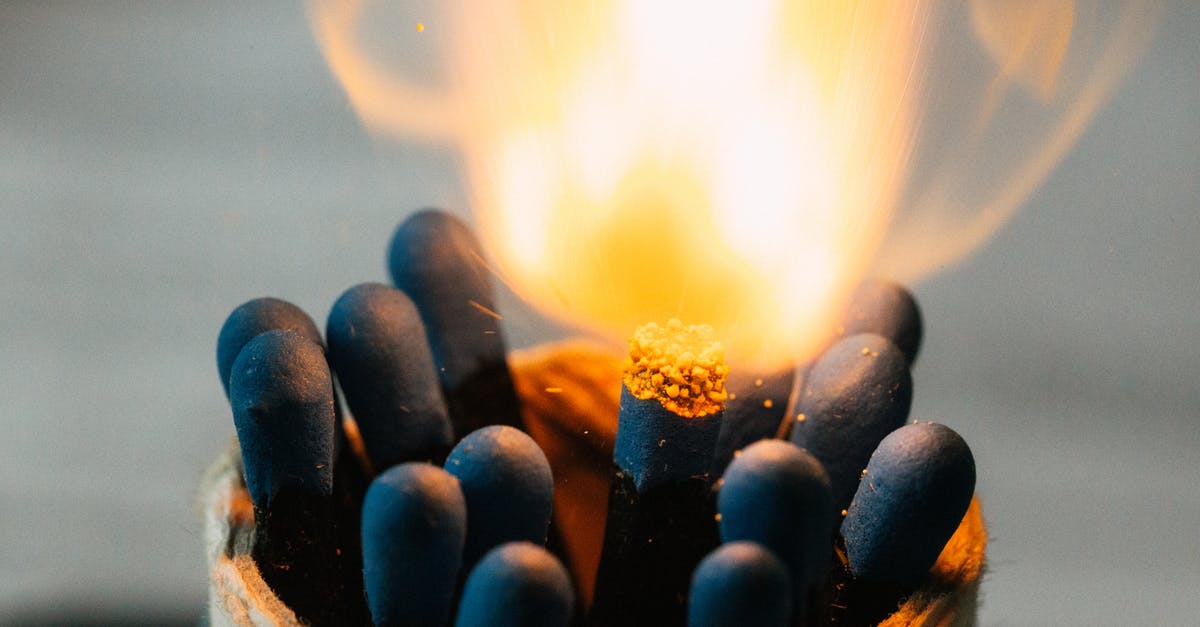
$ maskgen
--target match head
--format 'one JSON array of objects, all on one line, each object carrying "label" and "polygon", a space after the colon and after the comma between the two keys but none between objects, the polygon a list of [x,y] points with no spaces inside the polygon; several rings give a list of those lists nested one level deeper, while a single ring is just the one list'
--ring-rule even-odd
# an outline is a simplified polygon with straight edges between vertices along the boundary
[{"label": "match head", "polygon": [[718,497],[719,526],[723,542],[754,541],[768,548],[788,565],[796,588],[797,604],[802,604],[808,588],[822,580],[830,563],[834,524],[832,491],[830,481],[822,465],[815,457],[791,443],[780,440],[769,439],[756,442],[742,451],[729,465],[721,481]]},{"label": "match head", "polygon": [[366,492],[362,512],[363,577],[371,616],[376,627],[445,624],[450,616],[466,530],[466,504],[457,479],[442,469],[426,463],[406,463],[391,468],[376,477]]},{"label": "match head", "polygon": [[724,347],[715,337],[715,331],[709,325],[684,325],[679,319],[672,319],[663,325],[652,322],[638,328],[628,342],[629,354],[624,364],[623,383],[634,397],[642,400],[655,399],[665,408],[684,418],[699,418],[723,411],[727,396],[725,384],[730,369],[724,363]]},{"label": "match head", "polygon": [[489,274],[483,262],[482,248],[468,226],[454,216],[441,210],[427,209],[411,214],[396,230],[389,246],[388,266],[394,285],[410,296],[420,312],[427,328],[432,351],[444,384],[451,389],[459,386],[473,373],[497,359],[503,359],[506,352],[500,331]]},{"label": "match head", "polygon": [[560,561],[543,548],[527,542],[510,542],[497,547],[488,552],[471,573],[466,582],[455,627],[565,627],[570,622],[574,601],[574,595],[569,575]]},{"label": "match head", "polygon": [[246,343],[230,370],[230,400],[242,453],[247,487],[256,508],[269,509],[270,501],[284,489],[310,496],[327,496],[331,494],[335,415],[332,379],[322,347],[297,332],[276,330],[260,334]]},{"label": "match head", "polygon": [[695,571],[689,596],[688,627],[724,627],[734,625],[751,625],[767,627],[783,627],[790,624],[792,613],[792,585],[785,564],[769,550],[758,543],[742,541],[723,544],[702,560]]},{"label": "match head", "polygon": [[962,521],[974,493],[975,463],[969,447],[957,433],[944,425],[928,422],[907,425],[886,437],[875,451],[841,528],[852,575],[863,580],[915,585],[927,575],[946,543]]},{"label": "match head", "polygon": [[923,334],[923,324],[920,309],[912,293],[904,287],[894,282],[878,279],[869,279],[860,284],[852,295],[842,321],[843,334],[848,336],[863,333],[874,333],[887,338],[900,348],[910,365],[914,362],[919,350]]},{"label": "match head", "polygon": [[401,291],[379,283],[365,283],[350,288],[339,297],[330,312],[326,331],[329,343],[329,356],[360,432],[370,460],[376,468],[387,468],[398,463],[440,457],[451,445],[453,435],[421,318],[411,300]]},{"label": "match head", "polygon": [[873,334],[859,334],[840,340],[819,357],[808,375],[804,391],[798,401],[791,436],[792,442],[814,455],[824,466],[832,482],[835,512],[847,508],[858,486],[861,473],[878,443],[889,433],[903,425],[907,419],[912,399],[912,378],[906,361],[901,350],[884,337]]},{"label": "match head", "polygon": [[217,348],[217,361],[219,374],[225,393],[229,396],[229,378],[234,362],[246,343],[259,334],[273,330],[291,330],[319,345],[323,345],[320,333],[312,319],[298,307],[288,302],[274,298],[265,297],[255,299],[242,304],[233,310],[226,319],[218,335]]},{"label": "match head", "polygon": [[488,551],[505,542],[522,541],[545,544],[553,504],[553,478],[548,460],[541,449],[532,438],[516,428],[505,426],[490,426],[472,432],[456,445],[446,460],[445,469],[459,479],[468,507],[467,539],[463,557],[464,568],[469,568]]}]

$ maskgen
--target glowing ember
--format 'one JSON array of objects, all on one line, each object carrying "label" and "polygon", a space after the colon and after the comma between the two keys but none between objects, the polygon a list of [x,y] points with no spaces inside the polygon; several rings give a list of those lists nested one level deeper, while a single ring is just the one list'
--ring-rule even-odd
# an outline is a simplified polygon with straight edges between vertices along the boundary
[{"label": "glowing ember", "polygon": [[[819,2],[664,0],[464,0],[399,6],[328,0],[313,2],[310,13],[323,51],[355,108],[370,127],[400,137],[452,142],[460,148],[480,230],[506,284],[551,315],[618,338],[646,320],[676,317],[711,323],[728,346],[731,362],[775,364],[807,353],[818,346],[847,291],[869,272],[910,282],[970,252],[999,227],[1065,153],[1142,49],[1158,11],[1130,1],[1117,11],[1068,2]],[[390,19],[398,25],[388,42],[445,64],[440,87],[407,80],[385,45],[368,42],[362,30]]]}]

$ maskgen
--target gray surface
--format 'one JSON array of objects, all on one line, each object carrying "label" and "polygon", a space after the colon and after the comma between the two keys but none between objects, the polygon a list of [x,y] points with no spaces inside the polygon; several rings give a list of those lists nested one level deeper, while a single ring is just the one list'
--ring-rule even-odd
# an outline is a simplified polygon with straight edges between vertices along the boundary
[{"label": "gray surface", "polygon": [[[356,122],[319,57],[299,8],[268,9],[207,3],[5,3],[0,6],[0,357],[0,460],[0,623],[31,607],[76,606],[134,615],[154,611],[193,617],[205,600],[198,519],[190,503],[200,471],[233,433],[214,368],[214,338],[227,310],[250,297],[269,294],[293,300],[322,321],[337,293],[354,282],[383,279],[384,240],[404,210],[432,203],[463,207],[450,155],[427,150],[398,151],[373,144]],[[1200,323],[1200,70],[1198,10],[1178,3],[1145,62],[1069,157],[1006,229],[976,257],[916,286],[927,317],[927,344],[916,368],[916,416],[943,421],[960,430],[978,453],[981,495],[993,537],[982,624],[1195,624],[1200,586]],[[519,339],[534,338],[532,317],[509,308]]]}]

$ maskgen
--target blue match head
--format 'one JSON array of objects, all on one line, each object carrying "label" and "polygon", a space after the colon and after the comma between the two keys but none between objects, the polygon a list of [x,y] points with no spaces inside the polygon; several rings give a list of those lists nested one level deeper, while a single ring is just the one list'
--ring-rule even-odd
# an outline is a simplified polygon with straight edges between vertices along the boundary
[{"label": "blue match head", "polygon": [[421,320],[416,308],[403,292],[382,284],[366,283],[349,288],[336,302],[330,312],[326,329],[329,345],[329,356],[360,432],[369,457],[376,468],[386,468],[401,462],[433,458],[444,454],[452,442],[452,430]]},{"label": "blue match head", "polygon": [[724,542],[743,541],[758,542],[768,548],[789,567],[797,593],[798,603],[802,602],[807,589],[823,578],[831,562],[834,521],[830,481],[819,461],[809,453],[788,442],[771,439],[757,442],[743,450],[729,465],[720,483],[717,505],[721,537]]},{"label": "blue match head", "polygon": [[574,600],[574,595],[569,575],[559,560],[543,548],[527,542],[511,542],[490,550],[472,571],[466,582],[455,627],[565,627],[570,621]]},{"label": "blue match head", "polygon": [[853,497],[862,471],[878,443],[888,434],[905,423],[912,402],[912,378],[903,353],[886,338],[873,334],[859,334],[841,340],[822,354],[809,372],[805,388],[796,405],[801,417],[793,417],[791,441],[812,453],[824,466],[832,482],[835,512],[846,508]]},{"label": "blue match head", "polygon": [[666,408],[655,398],[637,399],[624,384],[621,391],[616,439],[614,445],[614,461],[621,470],[631,476],[638,492],[643,493],[657,486],[676,481],[684,481],[694,477],[706,477],[710,475],[723,415],[723,411],[701,417],[684,418]]},{"label": "blue match head", "polygon": [[545,544],[553,503],[553,479],[550,466],[543,452],[533,439],[518,429],[506,426],[490,426],[475,431],[463,438],[451,452],[445,463],[446,470],[459,479],[468,507],[468,530],[463,560],[464,568],[468,569],[489,550],[505,542],[522,541]]},{"label": "blue match head", "polygon": [[280,299],[265,297],[249,301],[235,308],[226,319],[219,333],[217,344],[217,363],[220,377],[225,393],[229,395],[229,378],[234,362],[246,343],[256,336],[267,331],[282,329],[294,331],[318,345],[322,344],[320,333],[310,317],[298,307]]},{"label": "blue match head", "polygon": [[723,544],[703,559],[694,572],[689,596],[688,615],[688,627],[728,627],[738,625],[751,625],[767,627],[783,627],[790,624],[792,613],[792,586],[786,566],[769,550],[758,543],[742,541]]},{"label": "blue match head", "polygon": [[914,362],[919,350],[923,334],[923,325],[920,310],[912,293],[897,283],[879,279],[865,280],[853,293],[843,319],[844,334],[874,333],[888,338],[903,352],[910,365]]},{"label": "blue match head", "polygon": [[897,430],[883,440],[871,458],[865,475],[841,528],[852,575],[863,580],[915,585],[927,574],[965,514],[974,492],[975,466],[971,451],[962,438],[950,428],[934,423],[914,423]]},{"label": "blue match head", "polygon": [[272,498],[285,489],[309,496],[331,495],[335,413],[332,378],[321,346],[293,331],[277,330],[260,334],[246,343],[230,370],[230,400],[241,449],[247,487],[256,508],[269,508]]},{"label": "blue match head", "polygon": [[506,353],[499,325],[490,278],[482,260],[482,248],[471,231],[463,222],[443,211],[428,209],[412,214],[396,230],[389,247],[388,266],[394,284],[412,298],[424,321],[441,380],[447,388],[456,388],[481,369],[503,361]]},{"label": "blue match head", "polygon": [[795,368],[789,367],[777,371],[766,373],[748,373],[744,370],[732,370],[725,388],[730,392],[720,430],[713,468],[717,474],[722,473],[737,451],[761,439],[776,437],[790,397],[797,373]]},{"label": "blue match head", "polygon": [[371,617],[377,627],[404,625],[420,626],[445,624],[450,616],[466,530],[466,505],[458,480],[442,469],[429,464],[413,462],[395,466],[377,476],[370,485],[364,498],[362,516],[363,577]]}]

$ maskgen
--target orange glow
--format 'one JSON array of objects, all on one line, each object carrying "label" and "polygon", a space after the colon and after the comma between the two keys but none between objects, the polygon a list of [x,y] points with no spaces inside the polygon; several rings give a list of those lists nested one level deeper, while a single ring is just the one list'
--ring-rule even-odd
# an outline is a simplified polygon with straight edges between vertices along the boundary
[{"label": "orange glow", "polygon": [[[373,130],[400,138],[449,142],[459,147],[480,234],[504,281],[546,313],[609,337],[623,337],[643,322],[673,318],[711,324],[728,347],[730,362],[769,366],[804,356],[820,345],[843,298],[867,273],[913,281],[982,245],[1058,162],[1144,47],[1157,11],[1129,1],[1121,13],[1073,2],[824,2],[665,0],[470,0],[398,3],[316,0],[310,14],[322,51],[360,116]],[[360,37],[363,25],[388,14],[403,24],[437,22],[437,33],[396,32],[395,45],[436,55],[444,63],[441,84],[423,85],[407,77],[411,69]],[[958,37],[972,48],[942,57]]]}]

